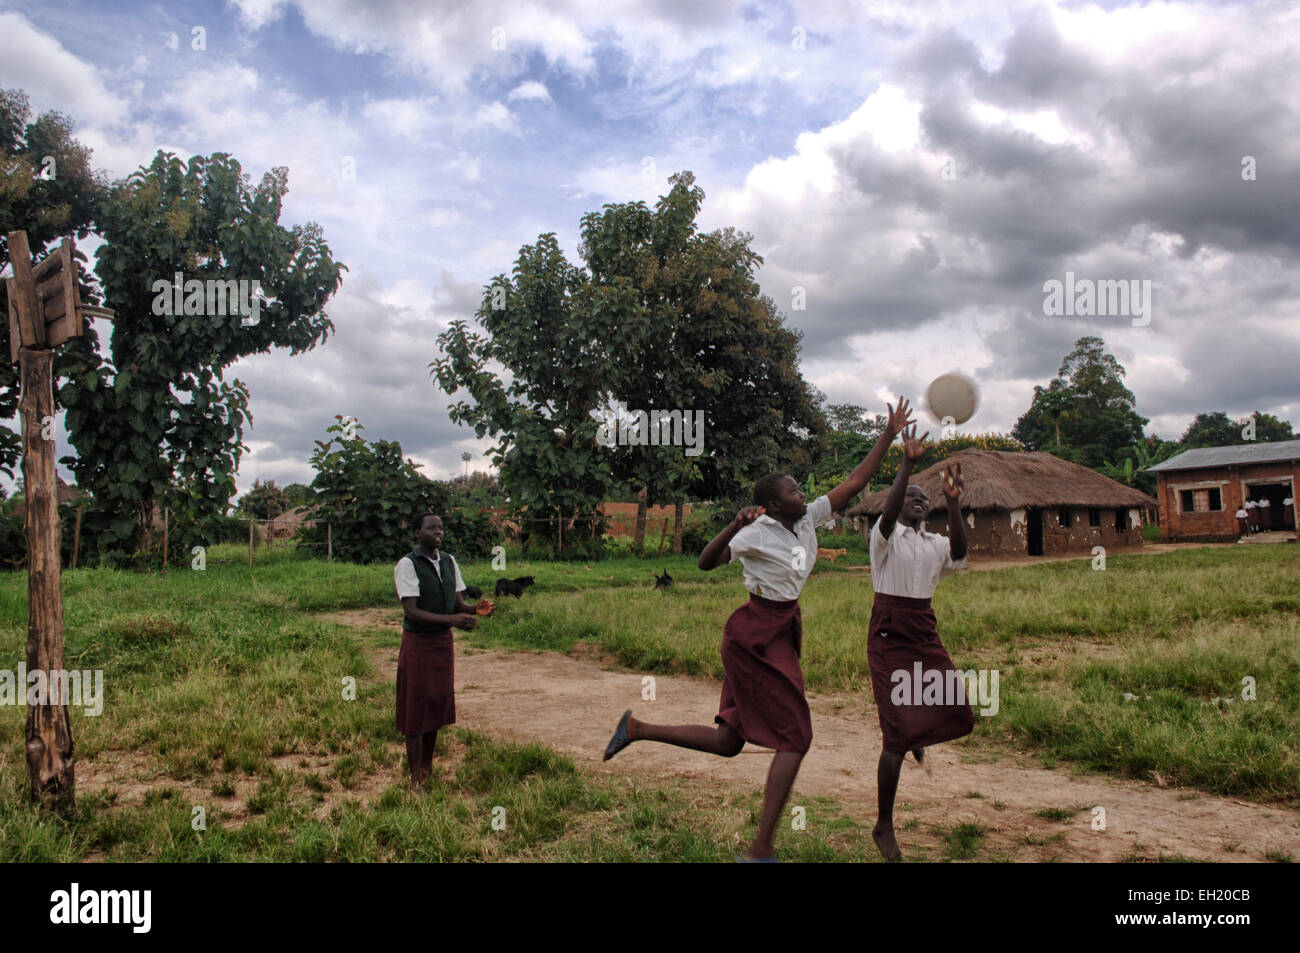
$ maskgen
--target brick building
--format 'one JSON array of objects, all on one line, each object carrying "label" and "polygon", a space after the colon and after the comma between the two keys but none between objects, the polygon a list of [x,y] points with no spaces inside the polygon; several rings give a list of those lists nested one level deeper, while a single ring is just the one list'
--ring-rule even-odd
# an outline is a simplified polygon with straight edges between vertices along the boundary
[{"label": "brick building", "polygon": [[[925,528],[946,535],[947,511],[941,485],[946,464],[961,463],[964,486],[961,500],[967,525],[968,546],[971,553],[994,555],[1013,553],[1033,555],[1074,552],[1087,555],[1096,544],[1111,548],[1143,545],[1142,511],[1156,502],[1149,496],[1090,469],[1043,452],[1022,453],[965,449],[912,476],[911,482],[924,489],[933,506]],[[866,536],[883,510],[889,490],[881,490],[866,497],[847,512]]]},{"label": "brick building", "polygon": [[1257,501],[1267,499],[1270,505],[1263,510],[1266,521],[1264,528],[1274,530],[1295,529],[1295,505],[1285,505],[1285,500],[1294,498],[1295,489],[1300,480],[1300,439],[1188,450],[1149,469],[1156,474],[1162,537],[1170,541],[1194,539],[1231,541],[1239,536],[1235,514],[1247,499]]}]

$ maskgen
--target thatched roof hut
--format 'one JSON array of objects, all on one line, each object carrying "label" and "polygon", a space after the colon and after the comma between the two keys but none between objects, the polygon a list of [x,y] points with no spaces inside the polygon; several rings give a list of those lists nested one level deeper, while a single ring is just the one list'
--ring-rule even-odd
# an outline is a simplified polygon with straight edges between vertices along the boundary
[{"label": "thatched roof hut", "polygon": [[[1043,452],[1022,453],[973,449],[962,450],[913,476],[911,482],[924,489],[933,506],[926,526],[930,531],[946,533],[946,500],[941,487],[946,465],[960,462],[964,485],[961,500],[971,552],[997,554],[1013,551],[1031,555],[1087,550],[1094,545],[1113,546],[1142,545],[1142,510],[1155,505],[1153,498],[1080,465]],[[863,530],[883,512],[888,489],[871,494],[849,510],[847,516],[856,521],[866,520]]]},{"label": "thatched roof hut", "polygon": [[[934,512],[946,512],[946,499],[942,490],[943,475],[947,464],[960,462],[964,485],[961,500],[963,510],[1071,507],[1105,508],[1154,506],[1156,501],[1147,495],[1090,469],[1044,452],[1014,452],[965,449],[912,476],[911,483],[921,486],[931,501]],[[847,512],[849,516],[880,515],[889,492],[885,489],[869,495]]]}]

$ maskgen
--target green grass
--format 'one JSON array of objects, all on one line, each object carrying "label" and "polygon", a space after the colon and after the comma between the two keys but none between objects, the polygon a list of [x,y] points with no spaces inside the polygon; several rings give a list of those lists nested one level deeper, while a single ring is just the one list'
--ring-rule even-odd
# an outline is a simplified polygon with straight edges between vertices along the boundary
[{"label": "green grass", "polygon": [[[1290,803],[1300,801],[1300,649],[1300,547],[1272,546],[1186,550],[1169,554],[1113,556],[1104,571],[1092,571],[1087,560],[960,574],[943,581],[933,599],[942,637],[958,668],[999,670],[999,711],[977,720],[976,738],[1031,748],[1046,767],[1065,761],[1087,770],[1197,787],[1208,792]],[[522,600],[498,599],[498,614],[469,637],[474,644],[570,652],[579,642],[593,645],[635,671],[722,677],[719,646],[726,619],[745,597],[732,569],[705,574],[695,569],[664,593],[647,587],[549,592],[541,586]],[[868,573],[816,572],[801,596],[804,625],[803,673],[810,692],[870,692],[865,643],[872,594]],[[1255,701],[1241,699],[1245,677],[1255,678]]]},{"label": "green grass", "polygon": [[[78,796],[79,813],[68,822],[44,819],[27,806],[22,707],[0,706],[0,860],[391,860],[725,860],[757,821],[758,792],[706,796],[678,781],[654,784],[588,774],[544,747],[507,745],[465,732],[444,733],[456,772],[419,799],[400,784],[404,758],[391,721],[391,682],[376,678],[356,631],[317,619],[322,611],[396,606],[391,564],[367,567],[298,560],[287,546],[260,552],[251,570],[239,545],[210,548],[205,572],[173,570],[165,576],[85,569],[63,574],[67,668],[104,670],[106,701],[98,718],[71,711],[80,772],[89,766],[113,778],[108,789]],[[959,667],[1001,670],[999,713],[980,722],[965,750],[980,756],[1013,748],[1048,763],[1282,804],[1295,804],[1300,783],[1295,740],[1300,728],[1300,547],[1253,546],[1110,557],[1105,572],[1091,572],[1088,560],[957,575],[943,582],[934,601],[942,635]],[[512,560],[504,576],[535,575],[538,581],[522,599],[500,598],[496,615],[469,637],[470,644],[567,651],[586,643],[638,671],[721,676],[718,650],[723,624],[744,597],[737,566],[701,574],[690,557],[549,564]],[[805,675],[814,692],[869,691],[864,642],[871,597],[869,574],[847,570],[847,556],[835,567],[819,565],[803,596]],[[790,859],[876,859],[867,828],[830,802],[807,803],[807,831],[781,831],[779,847]],[[0,573],[0,668],[13,670],[23,657],[26,629],[26,576]],[[938,852],[955,860],[977,850],[983,835],[960,825],[945,834]],[[465,562],[465,579],[488,590],[496,576],[487,562]],[[655,591],[652,575],[667,567],[677,581],[671,590]],[[193,807],[207,810],[207,831],[191,829]],[[506,830],[491,828],[493,807],[505,808]],[[342,698],[346,677],[357,679],[356,701]],[[1254,680],[1254,701],[1241,697],[1246,676]]]}]

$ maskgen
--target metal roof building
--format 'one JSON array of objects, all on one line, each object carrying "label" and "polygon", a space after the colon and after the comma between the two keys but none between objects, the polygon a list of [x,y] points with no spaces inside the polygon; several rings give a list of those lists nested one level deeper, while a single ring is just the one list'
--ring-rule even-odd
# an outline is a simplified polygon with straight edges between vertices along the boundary
[{"label": "metal roof building", "polygon": [[[1286,440],[1188,450],[1148,469],[1156,474],[1162,536],[1168,540],[1230,540],[1240,538],[1244,533],[1295,529],[1295,490],[1300,481],[1300,440]],[[1248,514],[1239,523],[1237,512]]]}]

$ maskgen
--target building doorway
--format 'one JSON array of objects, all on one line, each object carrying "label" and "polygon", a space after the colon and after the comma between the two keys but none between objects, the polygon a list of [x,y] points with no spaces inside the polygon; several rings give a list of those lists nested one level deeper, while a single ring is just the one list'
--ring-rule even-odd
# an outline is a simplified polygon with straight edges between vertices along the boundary
[{"label": "building doorway", "polygon": [[1268,500],[1269,506],[1260,509],[1263,530],[1280,530],[1294,527],[1294,506],[1290,507],[1291,515],[1287,516],[1287,508],[1282,501],[1292,495],[1291,483],[1247,483],[1247,497],[1257,503],[1264,499]]},{"label": "building doorway", "polygon": [[1027,533],[1027,554],[1033,556],[1041,556],[1043,552],[1043,534],[1041,510],[1036,508],[1029,508],[1026,513]]}]

